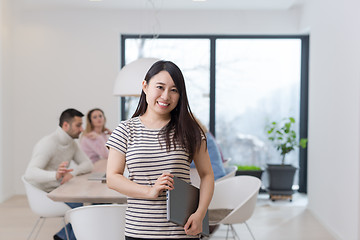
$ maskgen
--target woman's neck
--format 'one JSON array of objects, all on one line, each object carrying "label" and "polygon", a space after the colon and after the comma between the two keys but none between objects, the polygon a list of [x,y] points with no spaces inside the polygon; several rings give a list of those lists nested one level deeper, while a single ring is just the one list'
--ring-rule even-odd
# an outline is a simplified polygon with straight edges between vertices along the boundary
[{"label": "woman's neck", "polygon": [[171,115],[156,115],[145,112],[144,114],[140,116],[140,118],[142,122],[147,128],[154,129],[159,129],[163,127],[167,124],[168,124],[171,119]]},{"label": "woman's neck", "polygon": [[98,134],[101,134],[102,132],[102,127],[94,127],[93,130],[94,131]]}]

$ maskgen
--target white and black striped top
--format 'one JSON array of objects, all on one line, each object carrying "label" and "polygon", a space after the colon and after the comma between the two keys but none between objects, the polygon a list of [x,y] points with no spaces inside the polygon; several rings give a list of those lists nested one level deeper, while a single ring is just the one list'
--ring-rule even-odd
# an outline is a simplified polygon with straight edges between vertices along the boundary
[{"label": "white and black striped top", "polygon": [[[126,121],[121,122],[111,135],[106,145],[119,151],[125,154],[127,167],[129,172],[129,179],[139,184],[146,185],[152,185],[163,172],[170,172],[174,175],[181,178],[190,183],[190,178],[189,174],[190,170],[189,155],[182,147],[177,146],[175,151],[173,147],[167,153],[166,148],[166,144],[163,138],[159,141],[159,133],[160,129],[148,129],[142,123],[139,117],[135,117]],[[129,237],[149,239],[190,238],[185,233],[182,227],[168,221],[166,217],[166,193],[164,192],[156,199],[152,200],[132,198],[128,196],[128,208],[126,212],[126,218],[125,235]]]}]

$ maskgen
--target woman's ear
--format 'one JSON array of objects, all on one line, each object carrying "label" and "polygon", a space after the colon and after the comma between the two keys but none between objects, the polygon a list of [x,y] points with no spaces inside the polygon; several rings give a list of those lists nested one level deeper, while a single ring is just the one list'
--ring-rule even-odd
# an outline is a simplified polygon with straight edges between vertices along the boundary
[{"label": "woman's ear", "polygon": [[142,85],[142,89],[145,94],[147,94],[147,85],[148,87],[146,80],[143,80]]}]

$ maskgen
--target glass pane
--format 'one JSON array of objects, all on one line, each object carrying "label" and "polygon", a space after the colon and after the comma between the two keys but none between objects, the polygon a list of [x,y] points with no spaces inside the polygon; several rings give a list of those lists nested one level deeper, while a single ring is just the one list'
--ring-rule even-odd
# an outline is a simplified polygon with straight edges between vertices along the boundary
[{"label": "glass pane", "polygon": [[[299,130],[300,86],[301,40],[297,39],[220,39],[216,43],[216,137],[223,150],[225,158],[231,158],[234,163],[246,165],[257,165],[265,168],[266,163],[281,163],[280,155],[267,139],[265,127],[270,121],[278,121],[286,117],[294,117],[296,121],[296,130]],[[286,162],[298,167],[298,149],[286,156]]]},{"label": "glass pane", "polygon": [[[139,58],[148,57],[157,58],[172,61],[181,69],[184,76],[189,103],[192,111],[202,122],[207,127],[209,123],[209,89],[210,85],[209,81],[210,63],[210,41],[207,39],[164,39],[126,39],[125,46],[125,55],[126,63],[129,63]],[[129,97],[126,105],[128,116],[127,114],[126,119],[132,116],[136,108],[138,99],[134,97]]]}]

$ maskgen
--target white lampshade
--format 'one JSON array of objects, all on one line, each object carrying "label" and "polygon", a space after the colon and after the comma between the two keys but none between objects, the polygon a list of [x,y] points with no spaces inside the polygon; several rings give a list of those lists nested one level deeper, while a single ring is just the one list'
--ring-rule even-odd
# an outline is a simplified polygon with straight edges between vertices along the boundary
[{"label": "white lampshade", "polygon": [[155,62],[159,61],[159,59],[153,58],[140,58],[124,66],[120,71],[115,82],[113,94],[120,96],[140,96],[142,89],[142,82],[145,78],[146,73]]}]

